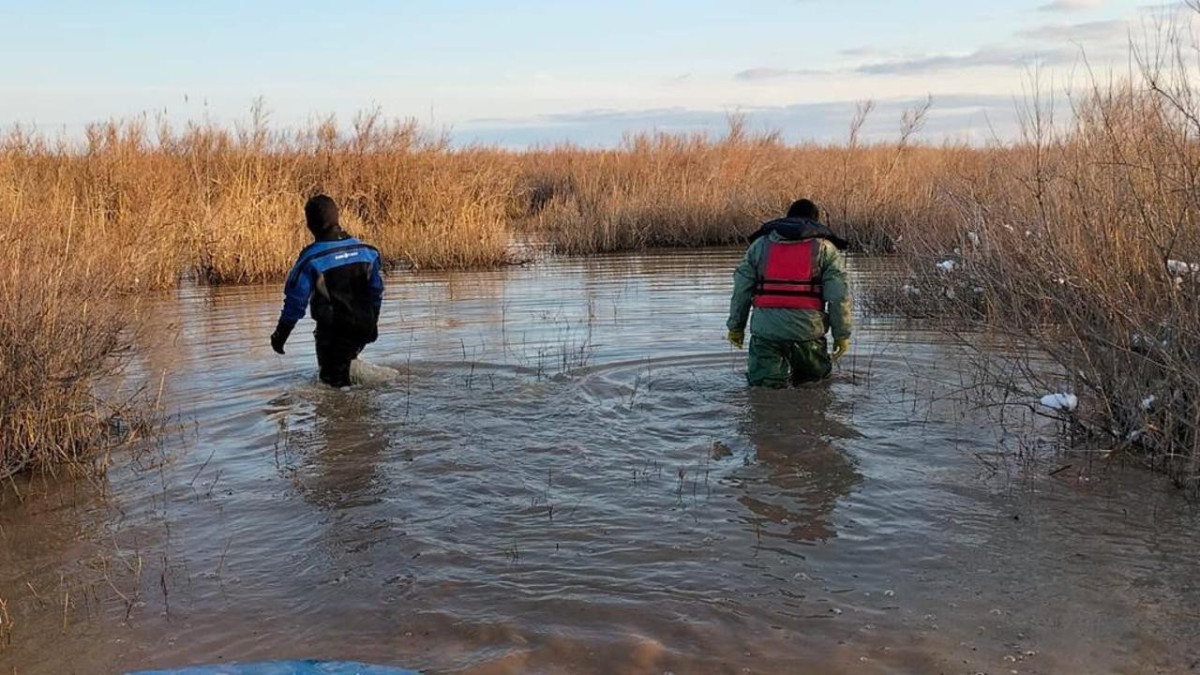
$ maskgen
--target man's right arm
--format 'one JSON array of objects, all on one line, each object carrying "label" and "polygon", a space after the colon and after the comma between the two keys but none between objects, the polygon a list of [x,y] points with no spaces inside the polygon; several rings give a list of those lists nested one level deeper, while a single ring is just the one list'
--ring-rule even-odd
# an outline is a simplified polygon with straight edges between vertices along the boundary
[{"label": "man's right arm", "polygon": [[757,242],[748,248],[746,253],[734,272],[733,277],[733,288],[727,325],[727,329],[731,331],[744,331],[748,320],[753,298],[753,292],[757,279],[758,256],[761,246]]}]

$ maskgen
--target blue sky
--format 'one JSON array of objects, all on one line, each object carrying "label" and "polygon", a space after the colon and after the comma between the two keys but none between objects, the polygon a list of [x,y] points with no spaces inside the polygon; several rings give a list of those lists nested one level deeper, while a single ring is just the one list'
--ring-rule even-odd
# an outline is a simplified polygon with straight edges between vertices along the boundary
[{"label": "blue sky", "polygon": [[833,140],[844,135],[855,100],[874,99],[880,103],[872,134],[892,134],[901,109],[931,94],[935,105],[925,136],[976,138],[1011,130],[1013,102],[1028,84],[1028,66],[1039,62],[1058,88],[1078,79],[1081,53],[1097,64],[1123,64],[1127,39],[1141,36],[1170,7],[1139,0],[771,0],[551,2],[545,1],[261,2],[21,1],[0,0],[6,35],[0,46],[0,124],[27,123],[50,132],[77,132],[86,122],[145,113],[180,120],[206,118],[226,123],[245,117],[254,98],[262,96],[275,124],[290,126],[331,113],[348,122],[356,111],[377,106],[388,116],[411,117],[452,132],[456,139],[516,146],[570,140],[586,144],[613,144],[624,130],[718,130],[728,112],[744,112],[754,125],[780,128],[793,140]]}]

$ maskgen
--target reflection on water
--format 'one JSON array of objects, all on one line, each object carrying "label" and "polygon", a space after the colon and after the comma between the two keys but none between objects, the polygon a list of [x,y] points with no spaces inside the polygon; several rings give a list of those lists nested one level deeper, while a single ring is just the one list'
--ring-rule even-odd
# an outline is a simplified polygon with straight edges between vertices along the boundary
[{"label": "reflection on water", "polygon": [[[827,386],[819,385],[786,392],[755,389],[748,392],[749,413],[743,432],[750,441],[759,473],[746,475],[741,486],[745,493],[738,499],[751,513],[746,520],[760,530],[766,528],[769,536],[778,536],[794,542],[823,541],[837,535],[830,518],[840,498],[846,496],[861,478],[854,466],[853,459],[835,443],[855,437],[852,428],[838,421],[828,410],[832,397]],[[775,532],[768,524],[776,526],[781,531]]]},{"label": "reflection on water", "polygon": [[[105,485],[37,483],[15,486],[38,495],[19,504],[9,492],[0,508],[0,598],[13,623],[0,623],[0,673],[98,673],[199,662],[320,657],[420,667],[434,673],[1185,672],[1198,654],[1196,513],[1152,475],[1100,464],[1054,477],[1027,449],[1026,438],[963,402],[956,350],[933,334],[861,318],[855,356],[829,384],[793,391],[746,390],[743,357],[721,342],[733,251],[575,259],[483,273],[393,276],[379,342],[364,357],[399,370],[396,381],[339,393],[316,385],[311,341],[298,332],[285,359],[265,345],[278,306],[277,288],[186,289],[156,302],[140,368],[171,370],[163,397],[184,423],[152,461],[114,471]],[[877,281],[857,260],[858,284]]]},{"label": "reflection on water", "polygon": [[297,488],[303,497],[314,505],[332,511],[377,504],[386,493],[378,465],[388,442],[382,426],[375,422],[381,416],[372,408],[373,400],[368,396],[352,394],[344,396],[330,395],[320,397],[314,408],[313,422],[309,438],[296,439],[298,443],[318,449],[310,454],[311,469],[297,480]]}]

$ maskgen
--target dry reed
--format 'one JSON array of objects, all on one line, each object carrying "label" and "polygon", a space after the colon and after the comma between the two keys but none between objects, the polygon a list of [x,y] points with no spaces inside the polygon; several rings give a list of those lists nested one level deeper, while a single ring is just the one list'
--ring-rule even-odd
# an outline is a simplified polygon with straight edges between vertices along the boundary
[{"label": "dry reed", "polygon": [[62,246],[50,244],[40,236],[45,228],[14,222],[0,236],[0,388],[0,478],[25,469],[63,465],[88,466],[101,450],[120,439],[119,429],[113,426],[115,410],[95,397],[94,386],[98,378],[114,373],[120,365],[116,357],[126,348],[133,301],[117,302],[110,261],[68,235]]},{"label": "dry reed", "polygon": [[36,220],[49,226],[39,237],[63,242],[69,229],[77,241],[119,253],[124,262],[112,272],[124,287],[162,287],[190,274],[217,283],[243,283],[279,277],[286,272],[309,236],[303,226],[302,207],[305,198],[320,191],[335,196],[342,205],[346,228],[376,244],[389,261],[421,267],[465,267],[491,265],[504,261],[508,244],[505,209],[512,190],[510,177],[471,151],[452,152],[446,139],[423,134],[413,122],[386,122],[376,112],[358,116],[350,133],[339,133],[332,118],[292,134],[271,130],[259,106],[248,124],[233,130],[194,124],[179,131],[163,123],[154,128],[144,119],[89,125],[83,145],[51,140],[14,128],[0,145],[0,211],[13,220]]},{"label": "dry reed", "polygon": [[900,137],[893,143],[862,145],[857,134],[871,109],[866,105],[852,123],[848,144],[841,146],[789,146],[775,133],[749,133],[743,118],[731,118],[727,135],[716,139],[703,135],[636,134],[628,136],[617,150],[584,151],[570,146],[521,154],[522,196],[531,218],[524,224],[562,253],[583,254],[632,249],[727,244],[742,240],[764,220],[781,216],[790,202],[800,196],[812,197],[826,208],[826,219],[861,251],[890,251],[909,223],[940,217],[930,207],[937,184],[961,172],[963,164],[973,162],[980,152],[964,147],[924,147],[912,145],[912,137],[922,124],[927,106],[906,113]]}]

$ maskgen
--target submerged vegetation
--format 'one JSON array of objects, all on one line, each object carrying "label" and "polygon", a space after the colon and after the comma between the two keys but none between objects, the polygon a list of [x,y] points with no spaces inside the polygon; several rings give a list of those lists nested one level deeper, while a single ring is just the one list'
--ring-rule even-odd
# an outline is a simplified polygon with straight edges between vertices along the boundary
[{"label": "submerged vegetation", "polygon": [[81,142],[55,141],[14,128],[0,144],[0,209],[6,219],[0,270],[0,472],[79,456],[100,432],[93,387],[122,348],[128,314],[114,300],[136,290],[169,286],[186,277],[217,284],[260,281],[281,277],[308,236],[300,221],[304,197],[323,191],[340,200],[347,229],[376,244],[390,262],[418,267],[455,268],[502,264],[518,237],[540,241],[565,254],[734,243],[801,194],[821,202],[829,223],[861,251],[897,253],[909,272],[896,283],[896,308],[915,314],[962,318],[1041,349],[1060,367],[1054,382],[1032,368],[996,375],[1001,390],[1079,395],[1071,423],[1115,437],[1119,448],[1141,448],[1184,483],[1195,484],[1200,470],[1200,97],[1183,60],[1159,57],[1126,82],[1075,95],[1066,120],[1036,99],[1022,108],[1024,135],[1019,141],[982,147],[914,144],[927,107],[906,114],[898,140],[863,144],[858,133],[871,110],[866,104],[850,123],[849,141],[837,146],[786,144],[777,133],[751,133],[742,120],[732,119],[727,136],[632,134],[617,149],[548,148],[519,153],[486,148],[458,148],[408,122],[387,122],[376,113],[361,115],[346,132],[331,119],[293,133],[271,130],[259,106],[243,128],[154,125],[143,119],[94,125]]}]

